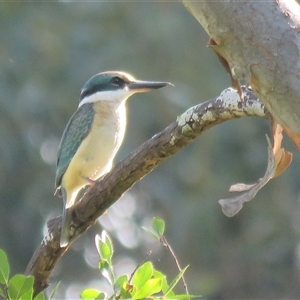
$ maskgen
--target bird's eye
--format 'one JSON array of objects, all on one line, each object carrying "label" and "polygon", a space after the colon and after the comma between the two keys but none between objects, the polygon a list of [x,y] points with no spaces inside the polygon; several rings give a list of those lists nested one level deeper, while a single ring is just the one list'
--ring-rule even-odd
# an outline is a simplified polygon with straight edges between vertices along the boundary
[{"label": "bird's eye", "polygon": [[117,77],[113,77],[111,80],[111,82],[113,85],[122,87],[125,83],[122,79],[116,76]]}]

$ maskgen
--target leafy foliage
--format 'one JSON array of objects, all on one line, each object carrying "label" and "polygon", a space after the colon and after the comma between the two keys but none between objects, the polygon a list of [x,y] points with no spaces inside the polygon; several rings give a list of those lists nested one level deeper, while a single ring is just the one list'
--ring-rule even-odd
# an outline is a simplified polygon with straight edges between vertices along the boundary
[{"label": "leafy foliage", "polygon": [[[179,295],[174,292],[174,288],[182,277],[187,268],[187,267],[180,271],[173,281],[169,285],[165,274],[155,268],[151,262],[149,261],[144,262],[137,266],[131,276],[125,275],[115,278],[113,264],[112,260],[114,251],[113,245],[111,240],[107,233],[103,231],[100,237],[98,234],[95,239],[96,245],[100,259],[98,266],[101,273],[107,280],[112,287],[113,293],[110,297],[103,292],[90,288],[83,290],[80,296],[82,300],[101,299],[189,299],[197,297],[197,296],[187,294],[189,293]],[[164,243],[164,236],[165,224],[162,219],[155,217],[152,221],[152,228],[150,229],[144,228],[150,235]]]},{"label": "leafy foliage", "polygon": [[[10,271],[10,267],[8,259],[6,253],[0,248],[0,299],[15,300],[32,300],[30,299],[39,300],[46,300],[44,293],[40,293],[33,298],[33,294],[34,276],[26,276],[21,274],[17,274],[10,278],[9,277]],[[54,298],[50,296],[49,300]]]},{"label": "leafy foliage", "polygon": [[[95,242],[99,257],[99,262],[98,267],[102,275],[107,279],[113,290],[113,294],[109,296],[105,293],[92,288],[88,288],[82,291],[80,295],[81,299],[87,300],[112,299],[187,299],[198,297],[187,293],[183,294],[176,294],[174,289],[178,282],[182,279],[184,283],[183,276],[188,266],[181,270],[179,266],[179,272],[170,284],[169,284],[165,274],[155,268],[150,260],[139,264],[130,276],[126,275],[122,275],[117,278],[115,276],[113,262],[114,247],[111,239],[107,233],[103,230],[102,234],[95,237]],[[46,300],[44,293],[40,293],[34,297],[34,277],[21,274],[17,274],[10,278],[10,265],[6,253],[0,249],[0,299],[13,300]],[[152,229],[144,229],[161,242],[170,250],[171,249],[164,236],[165,224],[162,219],[155,217],[152,221]],[[54,299],[58,284],[52,292],[48,300]],[[177,258],[175,256],[175,260],[178,266]],[[174,256],[173,250],[171,253]]]}]

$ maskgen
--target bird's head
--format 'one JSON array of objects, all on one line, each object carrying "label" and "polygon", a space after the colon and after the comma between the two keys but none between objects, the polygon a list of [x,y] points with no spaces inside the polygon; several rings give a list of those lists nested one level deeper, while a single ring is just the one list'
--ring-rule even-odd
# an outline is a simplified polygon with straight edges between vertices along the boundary
[{"label": "bird's head", "polygon": [[122,102],[135,93],[146,92],[163,87],[171,83],[168,82],[144,81],[137,80],[132,76],[124,72],[118,71],[108,71],[106,72],[98,73],[89,79],[83,87],[81,91],[79,106],[80,106],[86,103],[94,103],[102,100],[107,101],[111,101]]}]

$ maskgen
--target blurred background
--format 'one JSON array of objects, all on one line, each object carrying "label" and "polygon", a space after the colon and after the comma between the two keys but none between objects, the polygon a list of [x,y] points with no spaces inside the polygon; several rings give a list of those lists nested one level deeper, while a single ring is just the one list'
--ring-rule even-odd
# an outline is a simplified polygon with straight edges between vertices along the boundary
[{"label": "blurred background", "polygon": [[[77,107],[81,88],[92,75],[104,70],[125,70],[140,79],[169,81],[176,85],[147,94],[136,95],[128,100],[128,125],[125,141],[115,161],[119,161],[173,121],[189,107],[219,95],[222,90],[230,85],[230,80],[213,52],[207,48],[208,36],[180,2],[157,1],[119,2],[78,2],[0,3],[0,138],[0,245],[8,254],[12,267],[12,274],[24,271],[34,251],[41,241],[46,229],[45,223],[62,212],[62,200],[53,196],[57,147],[65,125]],[[61,281],[56,298],[76,299],[84,287],[92,287],[112,293],[96,268],[98,258],[93,238],[105,228],[115,244],[115,262],[117,274],[124,272],[131,273],[151,249],[153,253],[150,257],[156,268],[166,273],[171,280],[178,272],[168,251],[145,232],[141,227],[150,225],[153,216],[159,216],[167,222],[166,236],[182,266],[189,265],[186,276],[190,293],[202,295],[202,299],[258,299],[299,298],[300,243],[299,176],[300,156],[289,141],[285,140],[285,147],[294,153],[293,163],[285,173],[271,182],[235,217],[229,219],[223,215],[218,200],[229,196],[228,189],[230,185],[239,182],[253,182],[263,175],[267,164],[267,146],[265,135],[269,130],[268,121],[256,118],[245,118],[220,125],[206,132],[193,143],[157,168],[139,182],[119,200],[95,226],[75,242],[58,264],[51,277],[50,291],[57,282]],[[177,291],[183,292],[182,285],[178,284]]]}]

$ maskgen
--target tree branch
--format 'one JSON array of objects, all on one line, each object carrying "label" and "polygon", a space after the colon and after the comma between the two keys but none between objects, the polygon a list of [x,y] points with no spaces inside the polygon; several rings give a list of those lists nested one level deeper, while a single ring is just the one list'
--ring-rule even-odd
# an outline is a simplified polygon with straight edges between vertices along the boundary
[{"label": "tree branch", "polygon": [[[252,91],[243,87],[244,96],[244,100],[242,101],[236,91],[231,88],[224,90],[219,96],[204,103],[194,106],[178,117],[176,121],[171,124],[162,131],[154,136],[113,168],[103,179],[98,181],[94,186],[89,188],[80,201],[73,206],[72,213],[73,219],[70,230],[70,243],[83,233],[114,203],[133,185],[166,159],[179,151],[190,143],[204,131],[216,125],[232,119],[249,116],[268,117],[265,107],[254,95]],[[31,259],[25,273],[35,276],[35,295],[47,287],[51,273],[58,261],[67,250],[70,244],[65,248],[60,248],[59,243],[60,236],[61,216],[48,221],[48,234],[44,238]]]}]

